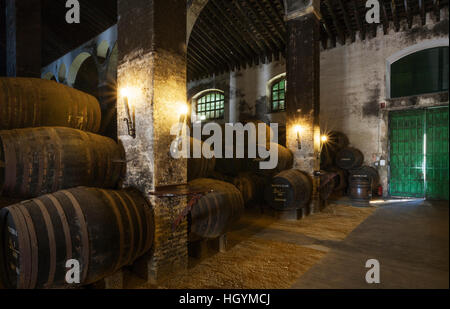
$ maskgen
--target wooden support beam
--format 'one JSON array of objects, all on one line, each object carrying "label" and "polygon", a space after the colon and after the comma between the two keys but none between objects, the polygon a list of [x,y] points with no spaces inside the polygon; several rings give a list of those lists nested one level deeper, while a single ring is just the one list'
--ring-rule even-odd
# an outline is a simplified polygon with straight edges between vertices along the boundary
[{"label": "wooden support beam", "polygon": [[[232,23],[237,31],[244,33],[250,43],[251,42],[254,49],[260,55],[255,60],[257,65],[260,62],[256,60],[265,61],[266,55],[270,53],[270,47],[266,46],[265,43],[257,39],[246,24],[240,21],[245,20],[246,17],[242,15],[233,4],[229,1],[224,1],[220,4],[226,7],[225,8],[229,10],[231,16],[235,16],[236,18],[233,23]],[[226,12],[223,14],[227,16],[230,15]]]},{"label": "wooden support beam", "polygon": [[355,42],[356,38],[355,31],[354,31],[350,21],[349,14],[348,16],[347,10],[342,0],[338,0],[338,3],[341,10],[343,14],[344,20],[347,30],[350,34],[352,42]]},{"label": "wooden support beam", "polygon": [[215,1],[211,0],[209,1],[215,11],[218,12],[218,19],[225,21],[229,25],[230,31],[235,34],[240,36],[239,39],[241,42],[245,42],[245,44],[252,54],[253,60],[255,64],[259,64],[259,55],[265,52],[262,48],[261,50],[258,45],[252,37],[253,36],[248,36],[246,31],[246,27],[244,26],[239,27],[238,24],[240,25],[240,20],[234,20],[230,17],[231,15],[224,10],[224,7],[227,8],[229,4],[226,0],[222,5],[218,5]]},{"label": "wooden support beam", "polygon": [[357,26],[360,33],[360,36],[361,40],[365,40],[366,35],[366,31],[365,24],[364,24],[360,15],[359,10],[357,5],[356,0],[351,0],[352,8],[353,6],[353,11]]},{"label": "wooden support beam", "polygon": [[336,30],[337,36],[338,37],[341,44],[344,45],[346,40],[345,37],[345,33],[342,29],[339,22],[337,17],[331,4],[330,0],[324,0],[325,3],[329,13],[332,19],[334,26]]},{"label": "wooden support beam", "polygon": [[235,31],[233,31],[232,26],[226,22],[226,19],[219,15],[214,12],[217,10],[210,9],[209,4],[205,8],[206,12],[205,16],[211,16],[211,19],[208,18],[209,21],[214,24],[215,28],[223,34],[225,38],[231,45],[236,47],[243,55],[242,61],[247,63],[250,67],[253,63],[253,60],[257,55],[249,45],[245,41],[242,37],[237,35]]},{"label": "wooden support beam", "polygon": [[203,46],[207,49],[209,53],[213,58],[218,60],[221,63],[225,64],[225,69],[231,70],[232,69],[232,65],[230,65],[230,60],[221,53],[218,50],[218,49],[212,46],[211,41],[207,40],[204,36],[200,35],[196,35],[198,34],[196,32],[192,32],[190,40],[192,40],[194,44],[198,45]]},{"label": "wooden support beam", "polygon": [[217,22],[209,18],[208,10],[205,8],[204,14],[200,17],[207,27],[209,29],[216,35],[217,35],[219,39],[233,54],[238,56],[238,61],[240,65],[246,67],[248,61],[252,60],[252,56],[245,51],[233,37],[227,29],[218,25]]},{"label": "wooden support beam", "polygon": [[270,54],[274,53],[277,49],[277,47],[265,37],[263,33],[261,33],[259,29],[254,22],[248,15],[247,12],[239,2],[235,0],[233,0],[233,3],[242,16],[243,16],[247,23],[253,27],[256,32],[262,39],[262,40],[266,46],[267,50],[271,51],[265,56],[269,59]]},{"label": "wooden support beam", "polygon": [[404,6],[407,19],[408,27],[410,29],[412,28],[413,18],[413,16],[409,1],[410,0],[403,0],[403,4]]},{"label": "wooden support beam", "polygon": [[280,24],[282,28],[283,34],[284,32],[284,36],[286,39],[287,30],[285,22],[283,18],[283,16],[278,9],[275,4],[274,1],[268,1],[268,2],[270,6],[271,10]]},{"label": "wooden support beam", "polygon": [[440,19],[440,0],[434,0],[434,14],[436,18],[436,19],[439,23]]},{"label": "wooden support beam", "polygon": [[323,27],[325,30],[327,34],[329,39],[330,39],[332,46],[333,47],[337,46],[336,45],[336,37],[331,30],[330,27],[327,22],[325,18],[322,18],[322,23]]},{"label": "wooden support beam", "polygon": [[392,17],[394,24],[394,28],[397,33],[400,29],[400,26],[399,19],[397,11],[397,6],[395,0],[391,0],[391,7]]},{"label": "wooden support beam", "polygon": [[192,56],[199,64],[201,66],[205,68],[206,66],[206,71],[209,72],[213,71],[217,69],[223,68],[220,63],[211,58],[211,56],[207,55],[208,54],[203,51],[202,51],[200,45],[197,49],[198,44],[197,46],[193,44],[193,45],[189,47],[189,51],[188,58]]},{"label": "wooden support beam", "polygon": [[264,34],[262,33],[267,33],[268,36],[271,40],[276,46],[278,51],[282,50],[282,42],[281,42],[273,35],[272,31],[271,31],[260,17],[258,13],[248,0],[244,0],[244,1],[247,5],[246,6],[248,7],[255,17],[255,19],[259,25],[260,25],[262,30],[259,30],[259,33]]},{"label": "wooden support beam", "polygon": [[422,25],[425,25],[426,23],[426,5],[425,0],[419,0],[420,13]]},{"label": "wooden support beam", "polygon": [[219,49],[223,56],[227,57],[230,64],[232,64],[232,69],[240,69],[240,59],[233,50],[229,49],[227,45],[222,42],[222,39],[215,34],[214,31],[210,31],[206,32],[206,29],[210,29],[200,18],[197,23],[199,27],[198,26],[199,35],[204,36],[207,41],[211,42],[211,44],[215,43],[214,48]]},{"label": "wooden support beam", "polygon": [[388,33],[389,25],[389,19],[385,5],[384,1],[381,1],[380,3],[381,7],[382,17],[383,27],[383,31],[385,35]]},{"label": "wooden support beam", "polygon": [[213,71],[214,67],[210,65],[206,65],[202,59],[198,56],[191,50],[191,51],[188,56],[188,60],[191,60],[195,65],[197,67],[203,72],[209,72]]},{"label": "wooden support beam", "polygon": [[[260,3],[260,1],[257,1],[255,2],[257,6],[262,12],[265,17],[270,21],[272,21],[272,17],[271,16],[267,11],[264,5],[264,3]],[[276,24],[272,23],[275,30],[283,46],[284,45],[286,44],[286,39],[285,34],[283,34]],[[263,23],[265,22],[263,21],[262,21]]]}]

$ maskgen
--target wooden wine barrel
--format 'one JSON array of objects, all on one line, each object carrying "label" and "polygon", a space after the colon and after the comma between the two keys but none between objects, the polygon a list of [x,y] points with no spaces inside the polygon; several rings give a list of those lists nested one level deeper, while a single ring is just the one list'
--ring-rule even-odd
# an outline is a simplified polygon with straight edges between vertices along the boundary
[{"label": "wooden wine barrel", "polygon": [[328,135],[328,140],[326,144],[326,146],[332,149],[332,151],[336,152],[349,146],[349,141],[348,137],[344,133],[337,131],[331,131]]},{"label": "wooden wine barrel", "polygon": [[363,164],[364,160],[364,156],[360,150],[353,148],[349,147],[343,149],[337,153],[336,158],[336,162],[337,166],[343,169],[349,170],[358,168]]},{"label": "wooden wine barrel", "polygon": [[101,111],[99,102],[95,97],[70,87],[48,80],[32,78],[10,78],[0,77],[0,129],[3,130],[21,128],[45,126],[58,126],[74,128],[92,132],[99,132],[101,121]]},{"label": "wooden wine barrel", "polygon": [[257,155],[259,155],[262,151],[271,149],[275,149],[275,151],[278,151],[278,159],[276,163],[276,167],[272,169],[262,169],[260,165],[260,161],[269,161],[269,158],[265,159],[255,159],[251,160],[250,167],[250,171],[266,175],[270,175],[272,176],[281,172],[292,168],[294,160],[293,153],[287,148],[275,143],[271,143],[267,145],[258,145],[258,150]]},{"label": "wooden wine barrel", "polygon": [[372,197],[372,193],[371,182],[369,178],[368,177],[352,176],[350,178],[349,195],[352,200],[368,202],[370,201]]},{"label": "wooden wine barrel", "polygon": [[11,197],[30,198],[64,189],[83,185],[88,186],[106,188],[116,188],[125,167],[124,158],[124,153],[120,146],[113,140],[102,136],[70,128],[56,127],[39,127],[41,128],[21,129],[0,131],[0,146],[3,150],[5,167],[0,177],[3,181],[0,191],[2,195]]},{"label": "wooden wine barrel", "polygon": [[368,166],[362,166],[361,168],[355,169],[349,171],[350,177],[365,177],[369,179],[371,183],[372,189],[372,190],[376,190],[380,184],[380,180],[378,172],[375,168]]},{"label": "wooden wine barrel", "polygon": [[320,154],[320,165],[321,169],[327,169],[331,168],[334,164],[334,162],[336,154],[330,147],[325,147],[325,145]]},{"label": "wooden wine barrel", "polygon": [[201,239],[207,239],[216,238],[224,234],[232,224],[239,220],[243,212],[244,206],[244,202],[241,194],[237,188],[233,185],[228,183],[211,179],[199,178],[188,183],[192,188],[200,190],[213,190],[213,192],[203,196],[193,208],[188,219],[190,224],[189,233],[189,241],[195,241]]},{"label": "wooden wine barrel", "polygon": [[0,277],[7,288],[31,289],[38,288],[58,288],[69,287],[65,282],[67,260],[76,259],[81,267],[80,284],[84,285],[96,282],[112,274],[124,266],[129,265],[151,248],[154,236],[154,220],[149,205],[139,192],[132,190],[114,191],[95,188],[79,187],[44,196],[5,208],[0,211]]},{"label": "wooden wine barrel", "polygon": [[236,187],[241,193],[245,204],[247,205],[249,202],[256,201],[261,201],[264,197],[264,191],[269,182],[268,178],[261,175],[259,175],[249,172],[244,172],[246,173],[241,173],[233,179],[233,183]]},{"label": "wooden wine barrel", "polygon": [[332,172],[321,171],[320,180],[320,184],[319,193],[320,199],[324,201],[328,200],[330,196],[333,192],[335,188],[336,184],[335,178],[337,177],[337,174]]},{"label": "wooden wine barrel", "polygon": [[310,201],[312,194],[312,182],[309,176],[304,172],[294,169],[287,170],[280,173],[273,178],[270,185],[265,191],[266,201],[273,209],[284,211],[285,210],[292,210],[304,208]]},{"label": "wooden wine barrel", "polygon": [[337,176],[335,178],[335,186],[334,190],[337,191],[341,191],[346,189],[348,184],[348,178],[347,171],[336,167],[332,167],[327,169],[328,172],[332,172],[337,174]]},{"label": "wooden wine barrel", "polygon": [[215,156],[209,159],[204,157],[202,152],[201,158],[193,158],[193,147],[199,147],[200,151],[202,148],[204,143],[200,141],[190,137],[190,149],[191,155],[188,161],[188,165],[187,169],[188,173],[188,181],[190,181],[199,178],[203,178],[208,177],[214,172],[216,161]]}]

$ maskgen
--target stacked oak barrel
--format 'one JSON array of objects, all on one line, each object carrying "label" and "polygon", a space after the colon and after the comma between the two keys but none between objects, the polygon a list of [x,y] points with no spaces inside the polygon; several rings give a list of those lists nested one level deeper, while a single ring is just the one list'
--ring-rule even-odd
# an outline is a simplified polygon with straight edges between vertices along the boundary
[{"label": "stacked oak barrel", "polygon": [[330,133],[327,143],[324,146],[321,156],[321,168],[330,172],[336,173],[335,184],[335,191],[339,191],[340,193],[347,192],[351,199],[365,203],[367,203],[372,197],[373,192],[379,187],[379,175],[375,168],[368,166],[363,166],[364,160],[364,155],[360,150],[349,146],[349,141],[346,135],[340,132],[335,131]]},{"label": "stacked oak barrel", "polygon": [[96,134],[99,130],[101,119],[100,105],[96,98],[82,92],[51,81],[29,78],[0,78],[0,189],[1,201],[7,199],[26,200],[3,208],[0,213],[0,284],[8,288],[55,288],[66,287],[66,263],[75,259],[81,268],[80,285],[93,283],[132,263],[152,247],[154,228],[153,216],[147,202],[140,193],[133,190],[117,190],[125,168],[124,152],[114,140]]},{"label": "stacked oak barrel", "polygon": [[[222,192],[235,201],[227,206],[228,200],[210,197],[204,197],[205,201],[210,198],[210,204],[224,203],[219,207],[224,208],[223,213],[231,212],[228,208],[233,207],[241,209],[245,207],[249,208],[256,205],[262,207],[266,205],[277,211],[287,211],[305,208],[311,198],[312,192],[312,182],[309,176],[298,170],[293,170],[293,153],[284,146],[270,142],[271,129],[265,124],[266,138],[266,144],[257,146],[257,154],[273,149],[278,152],[278,161],[275,167],[271,169],[260,169],[260,163],[270,159],[256,158],[248,158],[248,136],[245,135],[244,145],[233,144],[233,149],[228,150],[233,153],[233,158],[188,159],[188,174],[192,184],[197,186],[202,183],[217,187],[216,191]],[[193,213],[191,223],[191,231],[195,231],[197,222],[201,223],[195,218],[210,218],[210,214]],[[237,157],[237,147],[242,147],[244,151],[244,158]],[[219,206],[204,208],[205,212],[211,213],[214,208]],[[252,120],[258,129],[261,122]],[[227,146],[224,141],[222,147],[225,151]],[[235,197],[236,193],[240,195],[240,199]],[[203,226],[211,226],[204,222]],[[222,133],[226,132],[223,127]],[[226,140],[223,135],[222,141]],[[200,207],[196,210],[200,212]],[[199,161],[208,161],[203,163]]]}]

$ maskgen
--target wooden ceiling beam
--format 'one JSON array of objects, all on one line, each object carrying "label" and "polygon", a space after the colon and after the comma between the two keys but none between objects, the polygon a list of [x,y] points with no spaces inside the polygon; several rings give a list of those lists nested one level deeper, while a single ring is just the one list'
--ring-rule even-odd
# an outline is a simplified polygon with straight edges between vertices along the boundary
[{"label": "wooden ceiling beam", "polygon": [[[213,47],[210,43],[210,41],[206,40],[203,36],[199,35],[198,36],[196,32],[191,34],[192,43],[198,46],[203,46],[209,51],[210,57],[212,57],[222,63],[226,69],[231,70],[233,66],[230,66],[230,60],[222,55],[222,53],[218,52],[217,48]],[[189,43],[188,50],[191,48],[191,43]]]},{"label": "wooden ceiling beam", "polygon": [[[282,50],[282,43],[280,43],[278,39],[273,35],[272,31],[271,31],[260,17],[258,13],[248,0],[243,0],[248,8],[255,17],[256,22],[261,25],[259,32],[261,35],[265,33],[267,33],[267,35],[275,45],[278,48],[273,52]],[[261,30],[262,27],[263,30]]]},{"label": "wooden ceiling beam", "polygon": [[[286,24],[283,17],[285,13],[281,14],[280,15],[280,11],[276,6],[273,0],[269,1],[267,1],[272,12],[276,17],[277,20],[281,26],[283,33],[287,34],[287,31]],[[282,8],[283,10],[283,5]]]},{"label": "wooden ceiling beam", "polygon": [[331,17],[338,37],[341,44],[344,45],[345,45],[346,40],[345,37],[345,33],[342,29],[340,25],[337,17],[334,11],[334,9],[332,5],[331,4],[330,0],[324,0],[326,6],[329,14]]},{"label": "wooden ceiling beam", "polygon": [[223,19],[218,17],[212,8],[211,10],[209,5],[205,6],[207,16],[211,16],[211,20],[209,17],[206,18],[212,26],[217,32],[221,34],[228,43],[229,44],[234,47],[237,52],[241,55],[241,63],[247,64],[252,67],[253,60],[256,55],[252,49],[245,44],[243,40],[235,35],[234,31],[230,29],[230,27]]},{"label": "wooden ceiling beam", "polygon": [[252,61],[259,61],[259,56],[261,53],[257,45],[252,44],[246,35],[245,36],[246,32],[242,29],[238,29],[234,20],[230,18],[229,14],[223,10],[223,7],[219,6],[212,0],[209,1],[212,6],[214,11],[218,12],[218,15],[215,15],[218,20],[222,20],[225,25],[226,22],[226,26],[229,32],[235,34],[235,40],[238,40],[240,42],[241,46],[245,46],[246,50],[250,52]]},{"label": "wooden ceiling beam", "polygon": [[391,9],[392,17],[394,24],[394,28],[397,33],[400,29],[400,25],[397,10],[397,6],[395,0],[391,0]]},{"label": "wooden ceiling beam", "polygon": [[336,45],[336,37],[331,30],[325,18],[322,18],[322,21],[323,27],[325,30],[327,34],[329,39],[330,39],[332,46],[335,47]]},{"label": "wooden ceiling beam", "polygon": [[420,12],[421,19],[422,25],[425,25],[426,23],[426,5],[425,0],[419,0]]},{"label": "wooden ceiling beam", "polygon": [[389,19],[386,8],[384,1],[382,1],[380,2],[382,15],[383,29],[384,34],[386,34],[388,33],[389,25]]},{"label": "wooden ceiling beam", "polygon": [[360,33],[360,36],[361,40],[365,40],[366,36],[366,32],[365,23],[364,24],[360,15],[358,6],[356,2],[356,0],[351,0],[352,8],[353,6],[353,11],[356,22],[357,27]]},{"label": "wooden ceiling beam", "polygon": [[347,29],[350,34],[350,35],[352,42],[355,42],[356,38],[355,31],[354,31],[350,21],[349,15],[348,15],[346,7],[344,5],[342,0],[338,0],[338,4],[342,12],[344,19],[345,24]]},{"label": "wooden ceiling beam", "polygon": [[240,59],[224,44],[222,42],[221,38],[217,37],[213,31],[211,31],[208,33],[203,29],[208,29],[208,28],[199,18],[198,23],[198,25],[199,35],[204,36],[206,41],[213,42],[214,42],[218,45],[211,46],[212,50],[219,49],[223,56],[227,58],[227,62],[232,65],[230,69],[233,70],[237,68],[240,68]]},{"label": "wooden ceiling beam", "polygon": [[[264,43],[259,41],[261,40],[256,39],[253,33],[249,29],[248,25],[242,24],[241,20],[246,18],[241,18],[240,13],[233,4],[228,1],[223,1],[222,3],[229,11],[231,15],[236,17],[236,21],[232,23],[235,28],[237,32],[241,32],[244,36],[245,35],[249,43],[251,42],[251,44],[256,52],[257,52],[258,56],[256,64],[259,64],[259,60],[263,61],[269,51],[268,52],[268,47]],[[227,16],[228,16],[227,12],[222,12]],[[228,19],[232,20],[231,18]]]},{"label": "wooden ceiling beam", "polygon": [[204,51],[203,52],[202,45],[200,45],[193,44],[189,46],[189,50],[193,52],[197,55],[199,56],[199,58],[205,61],[211,65],[212,67],[222,69],[228,68],[227,64],[225,64],[219,61],[210,54]]},{"label": "wooden ceiling beam", "polygon": [[273,43],[272,43],[261,33],[260,33],[258,28],[253,21],[247,14],[247,13],[244,9],[240,4],[240,3],[235,0],[233,0],[233,3],[237,9],[251,27],[253,27],[257,34],[262,38],[262,43],[263,41],[269,54],[264,55],[269,59],[269,55],[275,52],[276,48]]},{"label": "wooden ceiling beam", "polygon": [[[246,68],[248,62],[252,60],[252,56],[245,51],[234,39],[228,31],[228,30],[223,27],[221,27],[213,20],[205,16],[209,14],[204,14],[202,21],[206,24],[208,29],[212,30],[213,33],[218,35],[218,40],[225,46],[229,49],[232,54],[237,55],[238,59],[238,63]],[[204,13],[208,13],[208,11],[204,11]]]},{"label": "wooden ceiling beam", "polygon": [[440,19],[440,0],[434,0],[434,14],[436,18],[436,19],[439,23]]},{"label": "wooden ceiling beam", "polygon": [[[283,34],[282,32],[276,24],[272,22],[273,17],[270,14],[266,9],[264,5],[264,3],[260,3],[260,1],[255,1],[255,2],[257,6],[261,11],[270,23],[271,22],[275,30],[275,31],[279,38],[282,45],[285,45],[286,43],[286,33]],[[261,21],[264,22],[264,20]]]},{"label": "wooden ceiling beam", "polygon": [[403,3],[405,10],[408,26],[409,30],[410,29],[412,28],[413,18],[413,12],[412,12],[409,0],[403,0]]}]

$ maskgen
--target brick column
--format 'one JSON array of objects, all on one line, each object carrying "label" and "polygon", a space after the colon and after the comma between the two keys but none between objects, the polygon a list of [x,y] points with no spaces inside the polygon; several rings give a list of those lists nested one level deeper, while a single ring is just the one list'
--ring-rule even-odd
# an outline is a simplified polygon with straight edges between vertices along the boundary
[{"label": "brick column", "polygon": [[128,162],[125,186],[134,186],[148,196],[154,210],[156,227],[154,247],[150,259],[147,264],[149,280],[155,282],[170,273],[187,268],[187,221],[183,222],[176,232],[172,233],[171,225],[176,216],[186,207],[186,199],[160,199],[152,197],[147,193],[159,186],[179,184],[187,182],[187,163],[186,159],[174,160],[170,155],[170,145],[175,137],[170,135],[171,126],[179,121],[180,105],[186,103],[186,2],[177,0],[118,0],[118,45],[119,53],[118,76],[118,89],[129,87],[135,91],[129,99],[131,109],[135,107],[136,127],[136,138],[128,137],[126,123],[122,120],[126,117],[123,99],[118,94],[118,135],[125,149]]},{"label": "brick column", "polygon": [[42,36],[41,29],[41,0],[6,0],[6,39],[7,75],[11,77],[40,77],[41,73],[41,40]]},{"label": "brick column", "polygon": [[[320,170],[320,128],[319,123],[320,101],[320,26],[318,16],[320,8],[320,1],[312,1],[308,4],[304,4],[305,1],[291,0],[285,0],[286,15],[288,32],[287,55],[286,63],[287,71],[287,147],[293,151],[295,160],[294,167],[308,173],[313,178],[313,200],[309,211],[313,213],[320,210],[320,201],[318,192],[319,178],[314,176],[314,171]],[[297,131],[300,126],[301,150],[298,146],[298,136]]]}]

